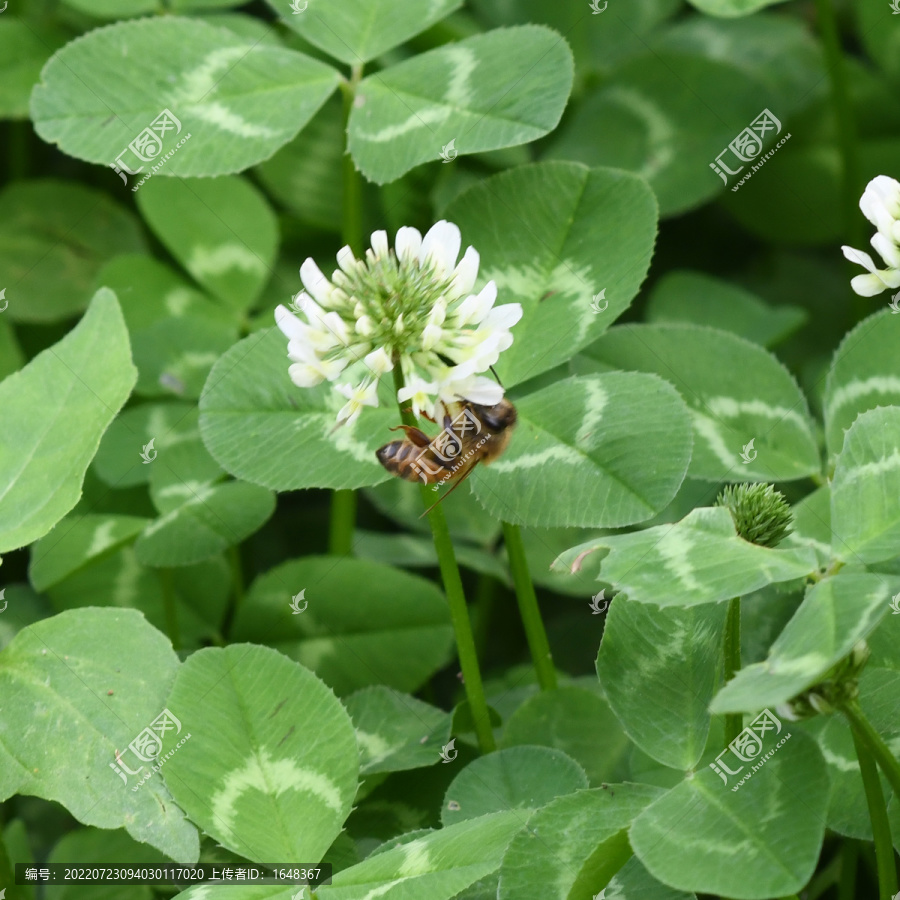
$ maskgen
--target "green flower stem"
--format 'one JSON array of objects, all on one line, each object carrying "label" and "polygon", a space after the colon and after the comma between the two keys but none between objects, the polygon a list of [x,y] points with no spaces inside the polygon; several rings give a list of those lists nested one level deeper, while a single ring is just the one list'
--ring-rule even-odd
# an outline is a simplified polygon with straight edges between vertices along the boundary
[{"label": "green flower stem", "polygon": [[339,556],[349,556],[352,552],[352,542],[356,519],[357,501],[356,492],[352,490],[336,490],[332,493],[329,535],[329,554]]},{"label": "green flower stem", "polygon": [[891,900],[897,889],[897,881],[889,818],[875,760],[857,727],[853,726],[852,730],[869,812],[873,833],[879,884],[879,900]]},{"label": "green flower stem", "polygon": [[[858,201],[862,191],[857,131],[849,94],[846,66],[840,42],[838,26],[832,0],[815,0],[819,29],[824,49],[827,70],[831,88],[831,101],[835,116],[838,142],[842,165],[841,203],[843,226],[843,231],[850,246],[863,247],[865,242],[863,227],[864,220],[858,209]],[[869,312],[866,299],[852,293],[854,320],[862,320]],[[844,268],[854,275],[858,274],[859,268],[848,262]]]},{"label": "green flower stem", "polygon": [[[427,515],[451,616],[466,695],[474,720],[479,746],[483,754],[496,750],[470,619],[461,578],[448,526],[442,506],[439,502]],[[426,509],[435,503],[435,494],[428,485],[421,484],[420,492]],[[400,404],[401,419],[405,425],[416,427],[416,418]],[[395,364],[393,371],[395,388],[398,392],[404,385],[403,376],[399,364]]]},{"label": "green flower stem", "polygon": [[167,568],[160,568],[159,573],[163,596],[163,601],[167,632],[174,650],[179,650],[181,646],[172,570]]},{"label": "green flower stem", "polygon": [[238,546],[231,546],[226,551],[226,556],[231,574],[232,589],[231,598],[222,623],[222,634],[227,638],[238,610],[244,600],[244,582],[240,554]]},{"label": "green flower stem", "polygon": [[362,65],[352,67],[351,79],[342,83],[344,144],[343,167],[342,220],[342,237],[345,244],[350,246],[355,256],[360,257],[363,249],[362,208],[362,180],[350,154],[347,144],[348,125],[356,94],[356,89],[362,77]]},{"label": "green flower stem", "polygon": [[[724,679],[727,684],[741,668],[741,616],[740,597],[732,599],[729,603],[726,623],[724,643]],[[739,713],[725,715],[725,745],[727,746],[739,735],[743,728],[743,716]]]},{"label": "green flower stem", "polygon": [[520,528],[504,521],[502,527],[521,617],[533,662],[538,675],[538,682],[542,690],[554,690],[557,686],[557,677],[553,663],[551,652],[529,571]]},{"label": "green flower stem", "polygon": [[[362,76],[362,65],[353,68],[350,81],[342,83],[344,140],[342,209],[342,235],[343,243],[350,246],[355,255],[359,256],[362,252],[362,193],[361,178],[347,149],[347,126],[355,95],[356,87]],[[329,553],[333,555],[351,556],[354,529],[356,520],[357,499],[354,490],[338,490],[332,493],[329,538]]]},{"label": "green flower stem", "polygon": [[854,735],[858,734],[887,778],[895,794],[900,796],[900,765],[882,738],[874,728],[864,714],[857,700],[849,700],[840,708],[854,730]]},{"label": "green flower stem", "polygon": [[815,0],[819,29],[824,49],[831,90],[831,100],[835,116],[843,170],[842,190],[844,223],[844,231],[851,243],[862,242],[862,218],[859,214],[857,204],[861,190],[857,130],[849,94],[846,65],[840,42],[839,31],[832,0]]}]

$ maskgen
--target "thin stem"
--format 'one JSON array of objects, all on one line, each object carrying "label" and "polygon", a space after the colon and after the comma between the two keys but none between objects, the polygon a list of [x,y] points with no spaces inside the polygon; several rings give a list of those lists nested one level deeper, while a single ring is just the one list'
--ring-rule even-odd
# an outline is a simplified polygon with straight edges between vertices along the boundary
[{"label": "thin stem", "polygon": [[854,900],[859,846],[856,840],[845,839],[841,851],[841,864],[838,888],[838,900]]},{"label": "thin stem", "polygon": [[835,116],[843,170],[842,175],[842,207],[844,222],[844,233],[852,244],[862,238],[862,217],[858,214],[857,202],[859,195],[860,167],[856,126],[849,94],[846,66],[840,42],[838,26],[832,0],[815,0],[819,29],[824,49],[831,89],[831,100]]},{"label": "thin stem", "polygon": [[347,144],[349,118],[355,101],[357,87],[362,77],[362,65],[353,67],[350,80],[342,82],[344,139],[342,213],[342,237],[345,244],[350,246],[354,254],[359,257],[362,253],[362,179],[349,152]]},{"label": "thin stem", "polygon": [[[815,0],[819,29],[824,49],[827,69],[831,88],[831,103],[834,112],[838,144],[842,164],[841,205],[842,233],[850,246],[860,247],[864,244],[863,218],[859,211],[857,203],[861,192],[861,170],[856,123],[849,94],[847,73],[833,4],[833,0]],[[859,321],[868,314],[869,308],[865,299],[852,292],[852,314],[854,321]],[[857,274],[859,269],[847,261],[843,267],[849,276]]]},{"label": "thin stem", "polygon": [[[344,245],[349,245],[355,256],[362,256],[362,191],[361,178],[347,149],[347,127],[355,96],[356,87],[362,76],[362,66],[354,66],[350,81],[342,83],[343,103],[344,152],[342,167],[343,182],[342,203],[342,237]],[[356,521],[357,499],[354,490],[337,490],[332,493],[329,535],[329,554],[348,557],[352,552],[353,535]]]},{"label": "thin stem", "polygon": [[329,538],[329,551],[330,555],[349,556],[352,552],[352,542],[356,519],[357,499],[355,490],[337,490],[332,493]]},{"label": "thin stem", "polygon": [[875,761],[857,727],[853,726],[852,731],[861,773],[873,833],[879,884],[879,900],[891,900],[897,889],[897,880],[890,826],[887,809]]},{"label": "thin stem", "polygon": [[[451,616],[466,695],[473,717],[480,750],[485,754],[496,749],[470,620],[461,577],[443,507],[439,503],[427,514]],[[422,484],[420,490],[425,508],[431,506],[434,501],[434,494],[428,485]],[[395,361],[393,372],[396,392],[400,391],[404,385],[403,377],[399,362]],[[405,410],[401,403],[400,411],[403,424],[416,427],[416,420],[412,413]]]},{"label": "thin stem", "polygon": [[231,600],[225,614],[221,629],[224,636],[228,635],[235,618],[244,598],[244,582],[239,547],[232,546],[226,551],[226,555],[231,573],[232,589]]},{"label": "thin stem", "polygon": [[521,617],[533,662],[538,675],[538,682],[542,690],[554,690],[557,686],[557,679],[550,648],[527,563],[520,527],[503,521],[502,527]]},{"label": "thin stem", "polygon": [[895,794],[900,796],[900,763],[895,759],[887,745],[865,716],[857,700],[849,700],[840,709],[849,721],[854,733],[859,735],[875,759],[891,786]]},{"label": "thin stem", "polygon": [[173,579],[172,569],[162,568],[159,572],[163,596],[163,602],[167,633],[171,641],[173,648],[177,651],[181,646]]},{"label": "thin stem", "polygon": [[[727,614],[724,643],[724,679],[727,684],[741,668],[741,618],[740,597],[730,600]],[[743,717],[741,713],[725,715],[725,745],[727,746],[738,737],[743,728]]]}]

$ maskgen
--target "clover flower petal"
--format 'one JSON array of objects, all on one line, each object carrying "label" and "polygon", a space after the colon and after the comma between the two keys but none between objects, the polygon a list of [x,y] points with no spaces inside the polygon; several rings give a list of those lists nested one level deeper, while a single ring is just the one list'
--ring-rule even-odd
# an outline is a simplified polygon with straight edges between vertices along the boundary
[{"label": "clover flower petal", "polygon": [[841,247],[844,255],[848,260],[864,267],[869,274],[856,276],[851,279],[851,287],[858,295],[870,297],[881,293],[885,290],[900,287],[900,182],[883,175],[870,180],[860,200],[860,207],[864,215],[878,230],[870,242],[886,265],[886,269],[878,269],[869,253],[846,246]]},{"label": "clover flower petal", "polygon": [[288,341],[289,375],[299,387],[312,387],[327,381],[334,383],[334,392],[346,400],[337,415],[339,425],[354,421],[365,406],[378,406],[378,381],[399,363],[406,386],[396,396],[401,405],[410,403],[415,414],[439,419],[442,405],[468,399],[475,403],[496,404],[503,397],[503,388],[484,375],[514,341],[510,330],[522,317],[520,304],[495,305],[498,291],[493,281],[472,294],[478,275],[480,255],[470,246],[460,258],[461,236],[457,225],[440,220],[424,236],[414,227],[400,227],[392,250],[386,231],[375,231],[363,258],[357,258],[348,246],[337,251],[337,267],[329,281],[312,259],[305,260],[299,273],[305,290],[295,295],[290,309],[280,305],[275,312],[275,322]]}]

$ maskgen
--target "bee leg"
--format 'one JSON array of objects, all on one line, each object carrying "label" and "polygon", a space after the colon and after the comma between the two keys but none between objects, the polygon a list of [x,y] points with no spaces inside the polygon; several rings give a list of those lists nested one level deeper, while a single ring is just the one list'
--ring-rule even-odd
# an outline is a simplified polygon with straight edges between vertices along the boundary
[{"label": "bee leg", "polygon": [[426,447],[430,444],[432,439],[415,426],[399,425],[391,428],[390,430],[404,430],[408,439],[416,446],[421,447]]},{"label": "bee leg", "polygon": [[447,491],[447,492],[419,516],[420,519],[432,511],[437,505],[448,497],[454,490],[460,486],[476,467],[477,463],[471,466]]}]

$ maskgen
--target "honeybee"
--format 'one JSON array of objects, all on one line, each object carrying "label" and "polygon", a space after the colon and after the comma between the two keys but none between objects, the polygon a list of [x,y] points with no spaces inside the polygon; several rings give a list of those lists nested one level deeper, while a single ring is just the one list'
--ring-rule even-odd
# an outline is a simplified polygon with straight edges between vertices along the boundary
[{"label": "honeybee", "polygon": [[468,477],[478,463],[488,464],[500,456],[507,449],[517,418],[516,409],[512,402],[505,398],[495,405],[485,406],[465,400],[444,406],[443,429],[435,438],[430,438],[417,427],[401,425],[390,430],[405,430],[406,437],[386,444],[376,451],[377,459],[389,473],[408,481],[430,484],[435,491],[451,479],[459,476],[444,498]]}]

